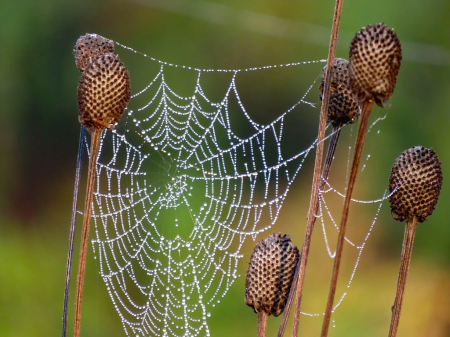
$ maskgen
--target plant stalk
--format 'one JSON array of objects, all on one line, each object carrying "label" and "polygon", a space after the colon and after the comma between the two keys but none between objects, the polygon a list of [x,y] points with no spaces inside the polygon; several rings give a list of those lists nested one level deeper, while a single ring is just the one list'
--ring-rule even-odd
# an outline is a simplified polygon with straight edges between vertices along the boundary
[{"label": "plant stalk", "polygon": [[77,160],[75,181],[73,199],[71,222],[70,228],[69,241],[69,246],[68,251],[66,268],[65,285],[64,299],[63,314],[63,320],[62,337],[66,337],[67,333],[67,326],[68,306],[70,286],[70,282],[72,266],[75,229],[77,210],[78,199],[79,193],[79,188],[81,175],[83,155],[84,150],[85,128],[84,126],[80,126],[80,130],[78,151]]},{"label": "plant stalk", "polygon": [[[325,136],[325,132],[330,93],[330,89],[337,42],[341,14],[342,10],[343,0],[336,0],[333,20],[332,31],[330,41],[324,85],[319,125],[318,138],[311,195],[308,216],[308,221],[305,236],[299,261],[297,265],[296,276],[298,273],[298,278],[297,282],[293,284],[288,302],[293,300],[294,292],[296,295],[296,304],[294,312],[294,319],[292,337],[298,336],[298,330],[302,295],[306,266],[310,247],[312,232],[314,224],[318,197],[319,188],[321,184],[321,171],[324,145],[323,140]],[[279,330],[278,335],[279,337],[283,336],[290,310],[285,310]],[[288,308],[291,308],[292,303],[288,303]]]},{"label": "plant stalk", "polygon": [[405,231],[402,249],[400,269],[398,279],[397,291],[393,308],[390,329],[389,333],[389,337],[395,337],[397,333],[403,299],[407,276],[409,269],[411,259],[416,227],[418,222],[418,218],[414,217],[407,221]]},{"label": "plant stalk", "polygon": [[80,337],[81,308],[82,300],[82,296],[84,281],[86,261],[89,233],[91,212],[92,210],[92,202],[97,160],[98,158],[100,141],[102,132],[102,128],[93,127],[91,135],[91,148],[90,153],[88,177],[86,193],[84,214],[80,250],[77,283],[77,287],[75,308],[74,337]]},{"label": "plant stalk", "polygon": [[370,115],[374,100],[371,98],[364,101],[361,111],[360,123],[356,140],[354,157],[346,193],[342,217],[340,225],[333,271],[331,281],[328,299],[322,329],[321,337],[327,337],[331,315],[335,294],[341,259],[349,210],[350,203],[359,165],[368,125]]},{"label": "plant stalk", "polygon": [[[329,143],[325,160],[324,165],[322,169],[322,176],[321,174],[322,179],[319,187],[319,191],[323,191],[323,189],[326,184],[331,167],[335,152],[342,128],[342,124],[338,124],[333,126],[332,134]],[[317,198],[316,203],[316,207],[315,214],[319,213],[318,212],[319,206],[319,198]]]},{"label": "plant stalk", "polygon": [[[333,126],[332,135],[329,143],[326,157],[324,165],[322,171],[322,179],[319,187],[319,191],[322,191],[324,186],[325,186],[334,156],[337,145],[342,127],[342,124],[338,124]],[[295,293],[295,285],[297,285],[299,277],[299,273],[301,268],[297,268],[294,278],[292,282],[292,286],[290,291],[288,300],[285,307],[285,313],[283,316],[279,331],[277,336],[281,336],[284,332],[287,321],[288,316],[286,314],[290,312],[293,301],[289,299],[293,299],[293,293]],[[319,198],[316,198],[315,213],[316,214],[318,213],[319,203]],[[299,260],[303,259],[302,258],[302,249]],[[315,216],[313,226],[315,222],[316,218]],[[300,286],[303,287],[303,282]]]},{"label": "plant stalk", "polygon": [[266,331],[268,314],[264,311],[260,311],[258,314],[258,325],[257,336],[260,337],[266,337]]}]

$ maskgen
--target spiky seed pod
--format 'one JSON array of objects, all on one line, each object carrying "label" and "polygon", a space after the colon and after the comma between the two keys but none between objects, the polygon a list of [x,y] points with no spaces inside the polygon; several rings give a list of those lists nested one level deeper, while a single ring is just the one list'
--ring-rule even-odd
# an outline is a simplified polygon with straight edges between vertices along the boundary
[{"label": "spiky seed pod", "polygon": [[[347,60],[340,58],[335,58],[331,81],[330,94],[330,98],[328,108],[327,121],[332,123],[334,125],[342,125],[348,123],[354,123],[359,115],[359,110],[358,103],[355,99],[349,85],[349,63]],[[319,96],[322,102],[324,85],[326,73],[326,66],[322,69],[321,76],[321,81],[319,88],[320,93]]]},{"label": "spiky seed pod", "polygon": [[74,45],[73,53],[75,57],[76,66],[80,72],[84,72],[90,63],[98,56],[105,53],[113,53],[115,48],[114,45],[114,41],[105,38],[99,35],[95,34],[86,34],[78,39],[75,46]]},{"label": "spiky seed pod", "polygon": [[284,309],[293,279],[297,262],[299,258],[299,252],[296,246],[292,243],[289,235],[283,235],[279,234],[273,234],[257,243],[251,256],[246,278],[246,283],[245,304],[253,308],[255,312],[263,311],[269,314],[276,316],[280,315]]},{"label": "spiky seed pod", "polygon": [[402,58],[401,49],[401,45],[396,35],[392,29],[388,29],[384,23],[380,23],[362,28],[355,36],[351,43],[349,55],[350,69],[350,86],[357,97],[357,99],[362,101],[373,96],[377,104],[382,106],[382,101],[386,101],[392,96],[395,86]]},{"label": "spiky seed pod", "polygon": [[82,75],[79,82],[78,91],[78,98],[79,122],[88,128],[94,127],[99,128],[112,128],[120,119],[130,99],[131,95],[129,72],[117,55],[110,53],[105,53],[97,57],[88,67]]},{"label": "spiky seed pod", "polygon": [[391,171],[389,182],[389,191],[391,192],[398,188],[390,197],[391,211],[399,216],[395,219],[400,221],[407,220],[417,217],[419,222],[424,222],[427,216],[431,215],[438,200],[443,180],[441,169],[441,165],[434,150],[420,146],[416,146],[405,151],[397,158]]}]

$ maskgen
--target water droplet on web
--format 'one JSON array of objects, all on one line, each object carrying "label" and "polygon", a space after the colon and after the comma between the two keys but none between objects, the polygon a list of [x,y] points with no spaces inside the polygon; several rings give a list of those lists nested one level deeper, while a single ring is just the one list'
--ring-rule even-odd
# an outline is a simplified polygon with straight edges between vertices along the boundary
[{"label": "water droplet on web", "polygon": [[[237,272],[243,256],[240,251],[245,241],[278,224],[277,219],[288,192],[314,145],[314,139],[304,148],[297,148],[289,158],[283,148],[286,141],[285,117],[300,113],[304,105],[314,106],[306,101],[306,94],[317,85],[311,77],[311,86],[299,102],[287,111],[280,110],[273,121],[259,125],[249,117],[257,111],[248,111],[239,97],[239,77],[234,76],[242,70],[219,71],[235,73],[229,88],[237,91],[233,95],[233,103],[238,105],[237,109],[228,102],[228,95],[222,101],[214,102],[202,91],[203,74],[216,71],[196,69],[198,80],[189,95],[184,96],[175,91],[165,77],[166,68],[174,65],[148,58],[149,62],[157,62],[161,69],[144,89],[136,94],[131,102],[137,109],[128,111],[128,115],[133,115],[133,123],[118,124],[112,141],[109,130],[104,133],[104,145],[96,178],[98,187],[93,215],[96,221],[97,241],[93,244],[110,250],[102,262],[112,270],[100,270],[124,325],[130,329],[129,335],[135,335],[151,326],[155,333],[144,335],[183,336],[183,333],[169,332],[168,327],[176,327],[197,336],[209,335],[207,321],[211,315],[207,310],[220,302],[217,297],[225,295],[238,276]],[[214,270],[221,278],[217,285],[205,277],[205,266],[216,266]],[[122,280],[129,277],[142,292],[127,292]],[[254,130],[241,139],[231,130]],[[193,306],[203,311],[202,317],[189,311]],[[144,310],[138,309],[129,303],[147,303]],[[184,70],[173,69],[181,76],[192,68],[183,66]],[[256,70],[276,68],[271,66],[246,69],[249,73]],[[175,308],[186,312],[179,316],[169,313]],[[162,88],[154,98],[147,94],[154,92]],[[184,293],[194,294],[192,298]]]}]

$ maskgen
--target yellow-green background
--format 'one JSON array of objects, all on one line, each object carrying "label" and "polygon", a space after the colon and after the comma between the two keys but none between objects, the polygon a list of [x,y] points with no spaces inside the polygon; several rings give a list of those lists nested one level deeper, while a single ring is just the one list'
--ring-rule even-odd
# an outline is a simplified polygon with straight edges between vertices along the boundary
[{"label": "yellow-green background", "polygon": [[[326,58],[334,6],[332,1],[317,0],[313,1],[192,1],[170,0],[103,1],[5,0],[0,6],[0,336],[53,336],[60,335],[68,232],[79,127],[75,97],[78,77],[71,52],[76,39],[87,32],[100,34],[165,61],[204,68],[240,68]],[[443,0],[356,1],[346,0],[344,4],[337,57],[346,57],[350,38],[361,26],[382,21],[394,28],[404,45],[404,58],[391,108],[381,128],[382,135],[368,146],[377,159],[372,162],[372,176],[360,181],[366,191],[377,190],[370,198],[380,197],[386,185],[391,164],[403,150],[415,145],[434,147],[441,161],[444,178],[442,194],[434,214],[418,228],[399,332],[400,336],[450,336],[450,210],[449,155],[450,133],[450,2]],[[394,295],[404,225],[390,219],[388,205],[385,201],[376,226],[361,259],[361,264],[347,297],[335,315],[336,327],[331,329],[330,336],[378,336],[387,334]],[[82,326],[82,336],[123,336],[123,330],[100,278],[90,251],[85,289]],[[213,336],[247,336],[256,334],[256,315],[243,304],[244,280],[241,276],[219,305],[211,311],[210,329]],[[304,298],[305,310],[324,310],[332,260],[326,259],[321,230],[317,227],[316,249],[310,260]],[[306,210],[297,206],[307,204],[310,185],[306,182],[290,192],[275,230],[289,233],[299,247],[303,236]],[[283,81],[268,80],[263,92],[274,93],[262,97],[248,89],[260,114],[269,115],[279,103],[292,100],[295,94],[295,84],[291,78],[287,89]],[[300,330],[304,336],[319,336],[321,318],[302,317]],[[246,245],[239,272],[244,275],[251,245]],[[373,218],[372,214],[355,216],[349,226],[358,227],[358,216],[367,224]],[[269,318],[269,333],[274,336],[279,319]],[[311,83],[311,76],[304,79],[299,76],[298,83]],[[374,114],[385,113],[376,107]],[[313,125],[298,128],[317,128]],[[346,157],[340,163],[346,165]]]}]

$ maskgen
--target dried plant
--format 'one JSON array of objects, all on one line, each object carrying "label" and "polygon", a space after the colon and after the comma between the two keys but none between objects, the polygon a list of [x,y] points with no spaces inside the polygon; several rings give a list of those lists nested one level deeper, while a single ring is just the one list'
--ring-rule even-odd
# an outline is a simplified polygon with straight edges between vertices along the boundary
[{"label": "dried plant", "polygon": [[84,72],[88,67],[95,59],[96,57],[105,53],[113,53],[115,49],[114,43],[113,41],[96,34],[86,34],[78,39],[76,44],[73,50],[73,54],[75,55],[75,62],[77,67],[80,72]]},{"label": "dried plant", "polygon": [[[349,80],[349,62],[341,58],[336,58],[334,64],[330,90],[330,96],[328,106],[327,121],[331,123],[333,128],[322,172],[322,181],[320,185],[320,190],[322,190],[325,184],[327,179],[341,131],[342,127],[347,124],[352,124],[356,122],[360,112],[357,102],[351,90]],[[321,82],[319,88],[319,97],[322,102],[322,100],[325,78],[326,66],[321,71]],[[319,200],[317,200],[316,213],[319,205]]]},{"label": "dried plant", "polygon": [[[362,28],[355,36],[350,46],[349,61],[334,57],[342,5],[342,0],[337,0],[328,60],[328,66],[323,68],[319,90],[322,105],[312,191],[305,238],[299,260],[299,250],[292,243],[289,235],[274,234],[258,242],[251,257],[246,277],[245,303],[258,313],[258,337],[265,336],[268,315],[277,316],[284,312],[278,335],[283,335],[295,292],[297,293],[293,335],[297,337],[304,278],[312,232],[319,205],[319,195],[326,182],[342,127],[349,123],[354,123],[360,115],[360,122],[353,161],[344,204],[331,283],[321,336],[327,337],[336,287],[351,197],[357,173],[371,110],[374,102],[381,107],[390,99],[395,88],[402,57],[400,43],[395,33],[382,23]],[[74,336],[80,336],[81,305],[94,180],[100,141],[103,128],[111,129],[118,122],[131,97],[129,74],[127,69],[114,52],[114,42],[95,34],[88,34],[79,38],[74,49],[77,67],[82,73],[78,88],[79,121],[91,134],[91,146],[88,178],[80,253],[77,287]],[[409,268],[416,225],[433,212],[442,186],[442,175],[439,161],[434,151],[423,147],[415,147],[402,153],[394,164],[389,182],[391,212],[398,216],[393,218],[400,221],[407,220],[396,296],[392,314],[389,337],[396,336],[407,274]],[[75,215],[72,220],[66,281],[66,292],[63,325],[63,337],[66,333],[68,293]],[[322,168],[323,144],[326,122],[331,122],[333,129],[325,161]],[[80,149],[82,145],[83,132],[80,136]],[[76,210],[76,199],[74,193],[74,210]]]},{"label": "dried plant", "polygon": [[254,312],[258,314],[258,337],[265,336],[267,318],[269,315],[278,316],[283,312],[290,290],[299,256],[298,248],[291,241],[289,235],[283,235],[279,234],[273,234],[257,243],[251,256],[246,277],[246,281],[245,304],[253,308]]},{"label": "dried plant", "polygon": [[443,179],[441,169],[441,165],[434,150],[420,146],[416,146],[405,151],[397,158],[391,171],[389,182],[389,190],[392,195],[390,196],[391,212],[398,215],[394,219],[400,221],[407,220],[402,248],[401,261],[396,296],[392,312],[391,324],[390,328],[389,337],[396,337],[400,316],[403,296],[405,288],[407,275],[410,263],[416,227],[418,222],[422,223],[433,212],[439,196]]},{"label": "dried plant", "polygon": [[322,330],[322,337],[327,336],[335,294],[341,259],[351,198],[355,182],[366,134],[370,114],[374,101],[380,105],[392,96],[394,90],[402,56],[400,43],[394,31],[386,27],[383,23],[363,27],[355,36],[351,44],[349,56],[350,68],[350,85],[355,95],[361,99],[361,117],[355,147],[354,157],[345,198],[338,238],[335,258],[329,293]]},{"label": "dried plant", "polygon": [[279,337],[283,336],[291,308],[295,295],[296,303],[294,313],[293,336],[298,336],[298,330],[304,279],[306,267],[310,246],[313,227],[314,223],[320,184],[321,184],[321,172],[323,152],[323,140],[325,137],[325,131],[327,118],[328,106],[330,98],[330,91],[333,67],[329,66],[334,64],[339,27],[342,10],[343,0],[336,0],[328,56],[323,89],[322,94],[323,96],[321,108],[317,141],[318,141],[316,152],[312,185],[308,215],[308,221],[304,240],[300,256],[301,256],[296,268],[294,279],[294,285],[291,289],[279,329],[277,336]]},{"label": "dried plant", "polygon": [[[67,333],[67,321],[68,305],[70,285],[70,278],[72,267],[73,250],[75,229],[76,217],[80,183],[82,162],[83,158],[85,133],[86,128],[81,124],[80,131],[75,180],[70,230],[69,237],[69,244],[66,268],[65,287],[63,313],[63,321],[62,336],[65,337]],[[106,52],[114,52],[114,42],[99,35],[95,34],[86,34],[78,39],[73,50],[76,66],[82,74],[86,69],[94,60],[98,56]]]},{"label": "dried plant", "polygon": [[118,122],[131,97],[129,74],[127,69],[117,56],[109,52],[114,49],[111,41],[95,35],[89,34],[78,40],[74,50],[77,67],[82,73],[79,83],[77,97],[80,123],[91,132],[91,146],[83,223],[77,281],[77,289],[75,311],[74,336],[79,336],[80,332],[81,310],[82,297],[90,223],[95,173],[101,136],[103,128],[113,128],[114,124]]},{"label": "dried plant", "polygon": [[[349,85],[349,64],[347,60],[340,58],[335,58],[332,70],[332,74],[330,86],[330,94],[327,113],[327,122],[331,122],[333,129],[321,175],[321,181],[319,185],[319,194],[322,190],[326,183],[333,159],[343,125],[354,123],[359,115],[359,109],[357,101],[355,100]],[[301,293],[303,288],[306,265],[306,258],[305,263],[300,265],[300,273],[298,274],[303,276],[296,281],[298,285],[297,290]],[[323,96],[327,66],[322,68],[321,77],[321,81],[319,87],[319,97],[322,102]],[[314,215],[311,222],[311,234],[315,222],[319,207],[319,198],[317,198],[314,207]]]}]

